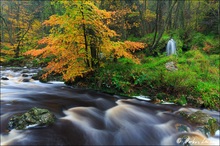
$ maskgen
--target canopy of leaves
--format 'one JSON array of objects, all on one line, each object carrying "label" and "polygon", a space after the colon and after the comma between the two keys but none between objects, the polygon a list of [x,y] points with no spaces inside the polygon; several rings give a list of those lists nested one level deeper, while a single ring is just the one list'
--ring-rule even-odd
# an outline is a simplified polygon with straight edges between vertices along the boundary
[{"label": "canopy of leaves", "polygon": [[108,28],[107,23],[112,13],[107,11],[98,9],[91,1],[59,1],[65,8],[65,13],[62,15],[52,15],[49,20],[45,20],[44,24],[51,27],[49,36],[45,37],[39,41],[39,44],[46,44],[46,47],[40,49],[28,51],[26,54],[30,54],[35,57],[39,56],[43,58],[52,58],[52,60],[48,63],[46,76],[52,73],[57,73],[63,75],[64,80],[73,80],[77,76],[83,76],[83,74],[90,71],[94,69],[93,63],[100,65],[101,59],[98,54],[102,53],[105,54],[106,59],[124,57],[133,59],[137,62],[139,61],[131,54],[136,50],[142,49],[146,46],[142,43],[134,42],[116,42],[112,40],[117,36],[116,32]]}]

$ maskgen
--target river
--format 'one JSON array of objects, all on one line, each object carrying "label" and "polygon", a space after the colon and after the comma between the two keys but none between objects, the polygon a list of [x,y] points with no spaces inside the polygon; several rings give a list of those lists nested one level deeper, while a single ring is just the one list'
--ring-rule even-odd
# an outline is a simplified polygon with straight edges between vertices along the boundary
[{"label": "river", "polygon": [[[103,93],[96,91],[81,89],[75,89],[66,85],[62,82],[57,82],[42,83],[37,80],[30,79],[32,75],[36,73],[39,69],[18,69],[13,72],[11,68],[7,68],[1,71],[1,102],[1,145],[88,145],[178,145],[182,142],[181,136],[185,135],[192,136],[187,140],[193,145],[219,145],[219,129],[214,136],[207,138],[195,129],[193,125],[189,123],[181,117],[176,114],[179,111],[184,110],[192,112],[200,109],[181,107],[169,104],[167,105],[153,104],[149,102],[133,98],[127,98]],[[23,113],[34,107],[45,108],[54,113],[57,118],[56,122],[52,125],[48,127],[22,130],[7,130],[8,122],[11,117],[15,114]],[[190,132],[179,132],[175,126],[179,124],[187,125],[191,129]],[[220,112],[203,109],[202,111],[216,118],[220,124],[219,116]]]}]

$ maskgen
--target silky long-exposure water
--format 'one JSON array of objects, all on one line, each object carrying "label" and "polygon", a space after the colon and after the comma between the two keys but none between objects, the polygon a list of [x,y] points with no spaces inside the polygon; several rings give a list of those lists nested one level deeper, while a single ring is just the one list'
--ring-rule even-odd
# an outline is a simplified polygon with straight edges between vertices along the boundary
[{"label": "silky long-exposure water", "polygon": [[[196,130],[193,126],[175,113],[182,110],[195,111],[200,109],[178,107],[174,105],[162,105],[149,103],[149,102],[136,99],[127,99],[119,96],[115,96],[95,91],[79,89],[75,89],[67,86],[61,82],[56,82],[42,83],[38,81],[30,79],[32,74],[38,71],[36,70],[29,70],[23,78],[21,73],[25,70],[12,71],[11,69],[6,69],[1,71],[1,77],[5,80],[1,80],[1,145],[87,145],[180,145],[184,134],[189,137],[188,142],[192,145],[219,145],[219,131],[217,131],[213,137],[206,137]],[[27,129],[23,130],[7,130],[9,119],[15,114],[23,113],[34,107],[45,108],[54,113],[57,118],[56,122],[52,125],[48,127]],[[191,130],[191,132],[179,132],[176,127],[177,124],[187,125]],[[202,111],[214,117],[219,121],[219,112],[215,111],[203,110]]]}]

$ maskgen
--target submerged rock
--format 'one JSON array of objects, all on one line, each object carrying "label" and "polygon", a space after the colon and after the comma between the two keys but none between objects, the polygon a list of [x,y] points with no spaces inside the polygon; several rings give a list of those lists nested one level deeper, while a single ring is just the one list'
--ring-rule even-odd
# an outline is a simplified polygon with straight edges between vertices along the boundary
[{"label": "submerged rock", "polygon": [[22,74],[22,77],[29,77],[29,75],[27,74]]},{"label": "submerged rock", "polygon": [[186,125],[182,124],[176,124],[175,126],[177,131],[180,132],[191,132],[190,128]]},{"label": "submerged rock", "polygon": [[21,79],[22,82],[30,82],[30,79],[26,78],[27,79]]},{"label": "submerged rock", "polygon": [[46,109],[42,109],[34,107],[27,112],[21,115],[16,115],[14,116],[9,120],[8,127],[9,130],[14,129],[21,130],[31,128],[35,128],[48,126],[54,123],[55,122],[55,118],[54,114],[50,112],[50,111]]}]

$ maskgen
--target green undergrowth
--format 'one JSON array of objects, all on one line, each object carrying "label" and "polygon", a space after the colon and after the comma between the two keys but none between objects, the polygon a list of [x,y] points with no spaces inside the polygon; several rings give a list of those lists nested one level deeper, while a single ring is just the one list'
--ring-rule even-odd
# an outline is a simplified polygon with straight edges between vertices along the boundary
[{"label": "green undergrowth", "polygon": [[[124,58],[119,59],[118,62],[113,62],[109,63],[87,76],[83,79],[77,81],[77,85],[83,87],[89,87],[93,89],[109,92],[116,94],[124,95],[128,96],[139,95],[141,94],[150,96],[151,98],[166,101],[170,101],[180,105],[189,105],[208,108],[218,110],[219,106],[219,56],[214,54],[212,55],[208,55],[205,53],[198,50],[191,50],[176,56],[169,56],[161,55],[157,57],[145,57],[140,61],[143,63],[137,64],[133,63],[131,60]],[[165,68],[165,63],[173,61],[178,70],[174,71],[170,71]]]}]

